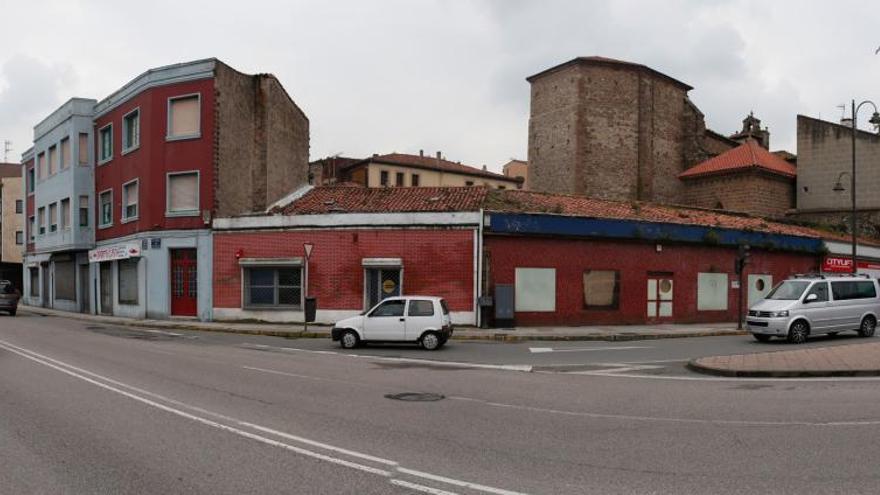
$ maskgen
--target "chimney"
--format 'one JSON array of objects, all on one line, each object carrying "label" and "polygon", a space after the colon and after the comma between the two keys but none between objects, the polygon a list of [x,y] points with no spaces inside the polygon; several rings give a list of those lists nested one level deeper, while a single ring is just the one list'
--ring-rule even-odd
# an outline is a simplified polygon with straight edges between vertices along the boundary
[{"label": "chimney", "polygon": [[374,158],[378,157],[379,156],[378,153],[374,153],[372,156]]},{"label": "chimney", "polygon": [[484,163],[484,165],[482,165],[482,169],[483,171],[487,171],[487,167]]},{"label": "chimney", "polygon": [[441,151],[437,151],[436,153],[436,157],[439,161],[441,158]]},{"label": "chimney", "polygon": [[420,157],[424,157],[424,150],[422,149],[420,149],[419,152]]}]

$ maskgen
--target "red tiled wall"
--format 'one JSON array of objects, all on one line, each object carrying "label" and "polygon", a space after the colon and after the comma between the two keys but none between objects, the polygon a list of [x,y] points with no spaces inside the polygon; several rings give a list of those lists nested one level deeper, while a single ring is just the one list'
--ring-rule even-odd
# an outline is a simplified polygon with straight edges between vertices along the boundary
[{"label": "red tiled wall", "polygon": [[214,306],[220,308],[241,308],[241,272],[235,254],[240,248],[245,258],[274,258],[304,256],[303,244],[307,242],[314,244],[309,267],[309,295],[317,297],[318,309],[337,310],[363,310],[364,269],[361,265],[363,258],[403,258],[403,286],[405,294],[435,295],[446,299],[452,311],[472,311],[474,302],[473,289],[473,230],[320,230],[316,231],[287,231],[251,233],[214,233]]},{"label": "red tiled wall", "polygon": [[[516,312],[517,325],[558,325],[635,324],[646,322],[647,291],[647,272],[673,272],[674,294],[672,321],[683,323],[737,321],[737,290],[728,288],[728,311],[697,311],[697,273],[702,272],[728,273],[728,281],[736,280],[734,269],[736,249],[705,246],[663,245],[661,253],[656,251],[655,244],[600,241],[506,237],[486,237],[485,248],[490,254],[491,264],[490,284],[514,284],[516,267],[556,268],[556,312]],[[762,251],[753,249],[750,263],[743,277],[745,285],[748,273],[772,275],[774,284],[792,273],[818,272],[818,256],[804,254]],[[616,269],[620,271],[619,310],[583,309],[583,271],[587,269]],[[744,292],[744,308],[747,304],[747,292]]]}]

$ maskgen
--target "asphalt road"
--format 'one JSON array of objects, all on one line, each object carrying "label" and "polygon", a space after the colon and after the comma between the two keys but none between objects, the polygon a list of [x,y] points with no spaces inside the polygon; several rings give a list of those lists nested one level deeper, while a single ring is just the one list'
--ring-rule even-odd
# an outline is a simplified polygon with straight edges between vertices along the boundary
[{"label": "asphalt road", "polygon": [[[326,340],[298,340],[192,332],[167,332],[107,326],[56,317],[0,317],[0,493],[464,493],[876,493],[880,475],[874,461],[880,454],[880,381],[869,379],[786,380],[736,380],[690,375],[676,364],[691,357],[788,347],[752,343],[748,337],[676,339],[638,342],[501,344],[452,342],[434,354],[402,346],[366,348],[344,353]],[[386,395],[407,392],[442,394],[442,401],[416,402],[388,399]],[[831,345],[857,341],[840,337],[808,345]]]}]

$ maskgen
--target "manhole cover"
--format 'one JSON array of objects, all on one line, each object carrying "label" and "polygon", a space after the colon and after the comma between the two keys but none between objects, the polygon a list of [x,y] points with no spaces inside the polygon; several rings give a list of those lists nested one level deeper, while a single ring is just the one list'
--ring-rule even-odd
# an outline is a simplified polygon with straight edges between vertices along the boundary
[{"label": "manhole cover", "polygon": [[394,400],[411,401],[438,401],[444,399],[444,395],[432,393],[423,393],[405,392],[407,393],[387,394],[383,397]]}]

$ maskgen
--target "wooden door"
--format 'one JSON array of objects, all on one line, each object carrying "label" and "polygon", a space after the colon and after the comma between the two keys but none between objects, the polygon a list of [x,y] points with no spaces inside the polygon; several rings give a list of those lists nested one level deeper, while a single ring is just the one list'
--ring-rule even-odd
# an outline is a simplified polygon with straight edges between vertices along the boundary
[{"label": "wooden door", "polygon": [[176,249],[171,251],[171,314],[177,316],[196,316],[198,292],[197,249]]}]

